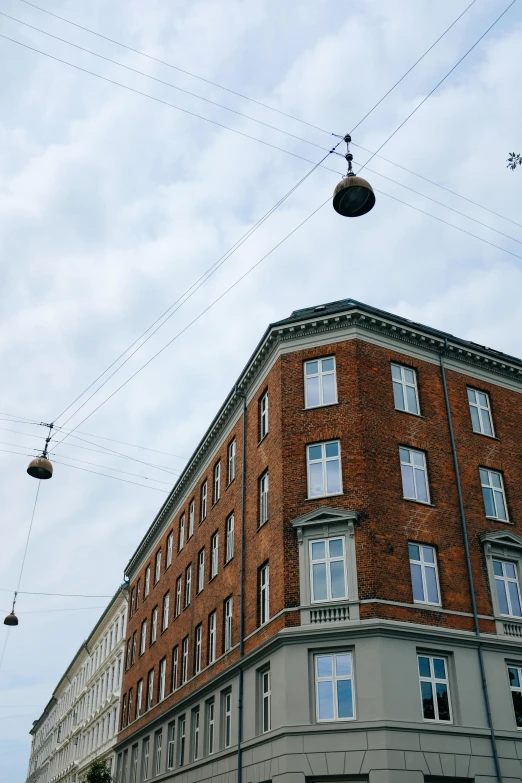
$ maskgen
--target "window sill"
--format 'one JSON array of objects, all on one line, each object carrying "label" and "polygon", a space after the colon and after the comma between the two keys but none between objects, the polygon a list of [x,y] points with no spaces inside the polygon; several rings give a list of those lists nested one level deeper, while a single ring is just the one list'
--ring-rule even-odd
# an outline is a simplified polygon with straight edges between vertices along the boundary
[{"label": "window sill", "polygon": [[424,607],[428,607],[434,609],[438,609],[436,608],[442,609],[442,604],[440,603],[433,603],[425,601],[419,601],[414,599],[413,602],[414,606],[420,608]]},{"label": "window sill", "polygon": [[394,410],[399,413],[408,415],[409,416],[413,416],[417,418],[423,419],[427,418],[425,416],[419,413],[416,413],[396,408]]},{"label": "window sill", "polygon": [[258,442],[258,447],[265,441],[268,436],[269,432],[267,432]]},{"label": "window sill", "polygon": [[214,501],[211,507],[211,510],[215,508],[214,507],[219,503],[220,498],[219,498],[215,501]]},{"label": "window sill", "polygon": [[491,435],[473,430],[472,429],[472,433],[479,436],[487,438],[490,440],[494,440],[495,441],[500,442],[500,438],[496,437],[498,436]]},{"label": "window sill", "polygon": [[257,526],[256,532],[258,532],[261,530],[268,524],[269,520],[270,519],[267,519],[261,524]]},{"label": "window sill", "polygon": [[212,581],[214,581],[218,575],[218,573],[215,574],[209,578],[209,583],[208,581],[209,585]]},{"label": "window sill", "polygon": [[225,563],[224,561],[223,568],[226,568],[234,559],[234,555],[232,555]]},{"label": "window sill", "polygon": [[415,503],[430,508],[435,508],[435,505],[430,502],[421,501],[416,499],[403,497],[402,499],[407,502]]},{"label": "window sill", "polygon": [[337,402],[331,403],[327,403],[322,405],[310,406],[306,406],[302,409],[300,410],[304,411],[308,411],[315,410],[337,406],[341,404],[338,400]]},{"label": "window sill", "polygon": [[503,520],[495,517],[487,516],[486,517],[487,520],[499,523],[511,525],[515,524],[509,520]]},{"label": "window sill", "polygon": [[309,501],[322,499],[326,498],[342,496],[345,493],[342,491],[339,492],[321,495],[307,496],[305,499]]},{"label": "window sill", "polygon": [[236,479],[235,475],[234,478],[233,478],[227,483],[225,488],[226,490],[233,484]]}]

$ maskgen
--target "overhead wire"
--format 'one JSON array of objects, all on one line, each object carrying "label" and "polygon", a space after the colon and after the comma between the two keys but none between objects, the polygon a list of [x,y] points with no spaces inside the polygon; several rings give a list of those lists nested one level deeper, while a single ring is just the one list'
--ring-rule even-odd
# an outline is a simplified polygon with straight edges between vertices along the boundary
[{"label": "overhead wire", "polygon": [[[33,591],[18,591],[20,595],[39,595],[57,597],[64,597],[91,598],[105,598],[110,599],[114,597],[114,595],[86,594],[60,593],[51,592]],[[14,591],[12,589],[4,588],[0,588],[0,592],[6,592],[11,593]]]},{"label": "overhead wire", "polygon": [[[41,614],[56,613],[72,611],[82,611],[95,610],[105,609],[105,606],[90,606],[88,607],[68,607],[56,609],[40,610],[19,610],[17,614],[23,615],[32,614]],[[0,610],[0,612],[6,612],[5,608],[4,610]]]}]

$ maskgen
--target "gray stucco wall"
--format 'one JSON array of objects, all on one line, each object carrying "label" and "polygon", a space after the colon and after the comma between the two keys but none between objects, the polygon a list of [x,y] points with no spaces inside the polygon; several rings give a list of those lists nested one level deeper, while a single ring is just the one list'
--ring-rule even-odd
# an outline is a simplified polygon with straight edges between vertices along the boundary
[{"label": "gray stucco wall", "polygon": [[[478,783],[494,783],[496,779],[480,679],[476,641],[472,634],[391,622],[368,621],[318,629],[307,627],[286,630],[244,660],[243,783],[298,783],[342,780],[372,783],[415,783],[468,780]],[[149,763],[149,779],[181,783],[234,783],[237,779],[237,671],[230,671],[229,676],[209,685],[118,747],[117,753],[138,743],[141,756],[142,738],[151,737],[151,762],[154,731],[163,728],[163,743],[160,775],[152,777]],[[507,674],[507,662],[522,665],[522,648],[519,643],[499,637],[483,637],[485,660],[495,730],[505,783],[522,783],[522,733],[516,727]],[[318,723],[316,717],[313,653],[335,651],[353,652],[356,716],[353,721]],[[167,772],[167,725],[184,713],[187,717],[187,759],[190,755],[190,712],[199,702],[202,716],[201,743],[205,745],[204,703],[214,696],[216,707],[217,752]],[[446,655],[448,662],[453,721],[450,725],[423,721],[417,667],[417,652]],[[271,673],[271,731],[261,735],[259,670],[269,664]],[[223,750],[220,703],[223,690],[232,685],[232,747]],[[129,773],[122,783],[133,783]],[[137,782],[141,781],[139,757]]]}]

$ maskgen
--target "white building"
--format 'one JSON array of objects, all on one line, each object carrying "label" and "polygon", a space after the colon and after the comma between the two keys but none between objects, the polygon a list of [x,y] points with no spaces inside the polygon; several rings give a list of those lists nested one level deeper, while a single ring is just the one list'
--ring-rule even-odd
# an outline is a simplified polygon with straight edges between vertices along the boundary
[{"label": "white building", "polygon": [[91,762],[96,759],[107,759],[112,769],[113,759],[113,747],[116,741],[122,676],[128,599],[126,585],[121,585],[88,638],[82,645],[56,687],[52,697],[41,716],[34,724],[30,732],[33,738],[27,779],[27,783],[78,783]]}]

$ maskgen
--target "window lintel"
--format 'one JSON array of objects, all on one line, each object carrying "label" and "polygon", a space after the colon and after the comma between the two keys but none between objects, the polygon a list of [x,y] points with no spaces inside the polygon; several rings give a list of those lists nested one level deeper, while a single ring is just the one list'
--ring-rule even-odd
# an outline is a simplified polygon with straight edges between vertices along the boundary
[{"label": "window lintel", "polygon": [[297,518],[291,522],[293,528],[297,530],[298,541],[302,544],[304,532],[314,533],[316,529],[323,528],[329,529],[330,525],[343,525],[348,531],[350,535],[353,535],[353,524],[359,520],[359,513],[355,510],[336,508],[323,506]]},{"label": "window lintel", "polygon": [[502,549],[507,548],[512,550],[516,550],[518,555],[522,557],[522,537],[508,531],[493,531],[481,535],[480,538],[481,542],[485,545],[487,551],[491,552],[492,548]]}]

